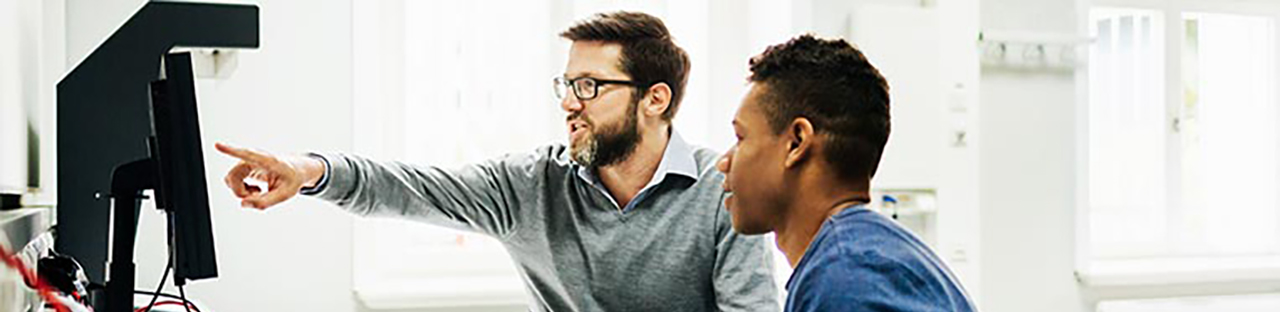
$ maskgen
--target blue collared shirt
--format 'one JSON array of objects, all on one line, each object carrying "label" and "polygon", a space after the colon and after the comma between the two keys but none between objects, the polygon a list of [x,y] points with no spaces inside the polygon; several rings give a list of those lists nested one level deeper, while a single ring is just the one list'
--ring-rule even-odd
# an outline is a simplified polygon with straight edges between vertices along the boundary
[{"label": "blue collared shirt", "polygon": [[950,312],[970,312],[975,310],[966,292],[947,266],[927,245],[899,224],[861,205],[856,205],[845,209],[826,220],[808,247],[787,283],[788,295],[785,312],[851,311]]}]

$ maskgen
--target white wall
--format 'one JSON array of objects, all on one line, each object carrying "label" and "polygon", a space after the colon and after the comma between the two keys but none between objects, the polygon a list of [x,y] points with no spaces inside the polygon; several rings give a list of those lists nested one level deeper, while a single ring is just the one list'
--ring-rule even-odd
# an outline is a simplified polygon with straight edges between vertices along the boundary
[{"label": "white wall", "polygon": [[28,181],[28,149],[24,148],[28,142],[28,119],[36,112],[32,110],[40,100],[37,82],[40,76],[40,66],[38,62],[28,62],[36,57],[40,52],[39,37],[41,29],[40,18],[41,2],[26,0],[0,0],[0,70],[0,101],[0,191],[15,192],[25,191]]},{"label": "white wall", "polygon": [[[18,84],[22,80],[19,76],[19,71],[13,70],[0,71],[0,148],[0,191],[8,191],[21,185],[26,178],[25,154],[21,153],[18,146],[26,146],[26,139],[22,134],[26,123],[23,117],[24,113],[21,101],[21,89]],[[0,68],[15,68],[19,64],[17,35],[20,28],[18,2],[11,0],[0,0]]]},{"label": "white wall", "polygon": [[[979,148],[980,184],[982,279],[983,286],[982,307],[984,311],[1001,312],[1030,311],[1088,311],[1074,276],[1075,258],[1076,98],[1076,77],[1071,73],[1016,71],[982,68],[980,124],[983,135]],[[1077,3],[1071,0],[982,0],[980,8],[982,30],[990,32],[1007,31],[1032,34],[1071,35],[1077,32]]]},{"label": "white wall", "polygon": [[[8,191],[32,191],[24,201],[26,205],[34,206],[50,203],[54,172],[50,169],[54,164],[53,143],[42,141],[52,136],[55,94],[54,84],[61,78],[64,68],[64,0],[0,0],[0,70],[0,110],[0,190],[14,188]],[[35,185],[40,189],[25,189]]]},{"label": "white wall", "polygon": [[56,84],[63,76],[66,70],[66,41],[65,0],[26,0],[40,4],[40,33],[38,37],[40,50],[34,57],[41,66],[38,86],[39,100],[28,112],[36,134],[29,143],[34,145],[37,155],[35,161],[37,165],[30,169],[38,172],[29,172],[30,175],[36,175],[39,188],[27,201],[28,205],[47,204],[55,202],[56,176],[56,145],[52,141],[55,136],[56,96]]},{"label": "white wall", "polygon": [[[234,162],[211,149],[214,142],[225,142],[283,153],[313,150],[351,150],[352,123],[351,4],[349,0],[260,0],[261,49],[240,52],[238,70],[225,80],[200,80],[197,87],[220,273],[217,280],[191,283],[187,288],[188,295],[215,311],[354,311],[355,305],[351,291],[351,217],[331,206],[310,198],[299,198],[264,213],[241,208],[220,180]],[[145,2],[141,0],[66,0],[68,58],[72,68]],[[138,288],[153,288],[165,266],[164,227],[159,213],[144,207],[138,241]]]}]

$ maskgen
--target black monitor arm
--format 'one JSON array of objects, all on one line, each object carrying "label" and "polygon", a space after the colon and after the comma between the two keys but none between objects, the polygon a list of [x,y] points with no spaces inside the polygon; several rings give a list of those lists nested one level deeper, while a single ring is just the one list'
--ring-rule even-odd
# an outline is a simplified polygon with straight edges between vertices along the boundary
[{"label": "black monitor arm", "polygon": [[111,193],[113,219],[112,246],[114,251],[111,255],[110,268],[110,276],[106,285],[106,311],[133,311],[133,293],[136,276],[136,270],[133,259],[139,212],[144,195],[143,191],[158,189],[158,162],[153,158],[149,157],[117,166],[112,174]]}]

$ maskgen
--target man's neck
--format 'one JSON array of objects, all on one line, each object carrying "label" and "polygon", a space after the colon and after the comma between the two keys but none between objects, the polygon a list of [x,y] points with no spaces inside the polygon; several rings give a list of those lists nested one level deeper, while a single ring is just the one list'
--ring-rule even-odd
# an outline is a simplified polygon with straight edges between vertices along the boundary
[{"label": "man's neck", "polygon": [[617,203],[620,210],[627,206],[649,182],[656,173],[657,169],[661,162],[671,136],[666,128],[650,135],[644,135],[633,153],[626,159],[616,164],[598,168],[596,174]]},{"label": "man's neck", "polygon": [[808,248],[826,220],[854,204],[867,203],[870,198],[866,186],[831,187],[840,183],[820,182],[818,183],[804,183],[810,185],[825,185],[824,187],[800,186],[796,188],[799,192],[795,195],[795,199],[787,210],[789,213],[784,222],[775,229],[777,247],[784,253],[791,267],[798,265]]}]

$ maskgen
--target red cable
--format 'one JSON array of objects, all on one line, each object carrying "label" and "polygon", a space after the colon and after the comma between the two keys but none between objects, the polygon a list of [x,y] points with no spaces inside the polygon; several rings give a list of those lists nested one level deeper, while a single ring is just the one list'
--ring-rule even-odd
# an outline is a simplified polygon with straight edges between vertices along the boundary
[{"label": "red cable", "polygon": [[[185,303],[178,301],[166,300],[168,301],[162,301],[158,302],[153,305],[136,309],[134,312],[141,312],[148,311],[152,308],[165,305],[182,305]],[[199,310],[195,305],[191,303],[187,303],[186,306],[191,308],[198,312]]]},{"label": "red cable", "polygon": [[57,298],[55,294],[56,290],[47,283],[46,281],[31,270],[14,254],[9,251],[5,246],[0,245],[0,257],[7,266],[19,272],[28,286],[36,289],[38,293],[47,303],[52,305],[57,312],[70,312],[70,309],[64,305]]}]

